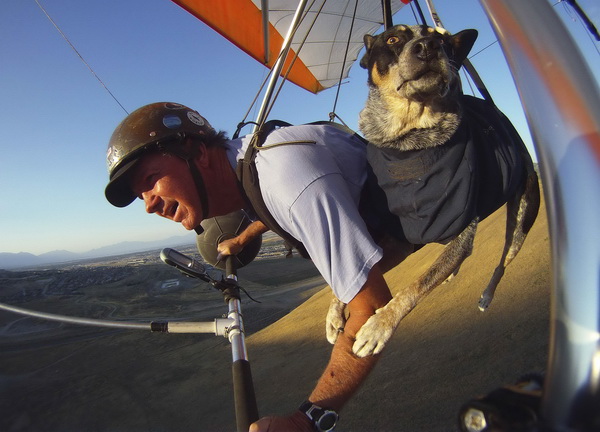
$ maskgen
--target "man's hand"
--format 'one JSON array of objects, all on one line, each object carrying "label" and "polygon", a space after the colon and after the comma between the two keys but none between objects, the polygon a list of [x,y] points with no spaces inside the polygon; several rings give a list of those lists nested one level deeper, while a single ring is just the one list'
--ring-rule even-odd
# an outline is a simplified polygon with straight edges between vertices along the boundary
[{"label": "man's hand", "polygon": [[297,411],[286,417],[265,417],[252,424],[249,429],[249,432],[314,432],[315,430],[310,420],[306,415],[299,411]]},{"label": "man's hand", "polygon": [[226,256],[233,255],[237,255],[244,247],[247,244],[255,238],[268,230],[268,228],[260,221],[253,222],[247,227],[237,236],[231,239],[225,240],[218,244],[217,249],[218,254],[217,256],[217,260],[221,260]]},{"label": "man's hand", "polygon": [[241,244],[239,236],[229,239],[225,240],[218,244],[217,249],[218,254],[217,256],[217,260],[220,260],[227,256],[237,255],[243,249],[243,245]]}]

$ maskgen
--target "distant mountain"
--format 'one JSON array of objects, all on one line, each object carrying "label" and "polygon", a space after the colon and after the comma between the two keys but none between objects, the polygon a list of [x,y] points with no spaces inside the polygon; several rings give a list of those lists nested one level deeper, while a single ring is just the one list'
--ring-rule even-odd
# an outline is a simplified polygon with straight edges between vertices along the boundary
[{"label": "distant mountain", "polygon": [[0,253],[0,269],[9,269],[21,267],[32,267],[42,265],[55,264],[93,258],[105,257],[146,251],[154,249],[161,249],[165,247],[172,247],[193,244],[195,243],[195,235],[191,235],[175,236],[160,240],[144,242],[122,242],[117,244],[94,249],[87,252],[80,253],[76,253],[64,250],[57,250],[38,255],[24,252],[16,253]]},{"label": "distant mountain", "polygon": [[6,269],[25,266],[28,265],[37,265],[40,261],[40,257],[29,253],[22,252],[18,253],[0,253],[0,269]]}]

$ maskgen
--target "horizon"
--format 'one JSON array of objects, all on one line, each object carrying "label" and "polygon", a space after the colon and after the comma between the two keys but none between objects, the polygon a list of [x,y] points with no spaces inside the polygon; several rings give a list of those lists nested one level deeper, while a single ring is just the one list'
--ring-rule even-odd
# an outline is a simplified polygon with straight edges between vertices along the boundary
[{"label": "horizon", "polygon": [[191,234],[173,235],[167,237],[150,240],[127,240],[116,243],[108,244],[95,248],[79,252],[75,252],[67,249],[56,249],[38,254],[34,254],[30,252],[23,251],[19,252],[0,252],[0,256],[4,254],[11,254],[15,255],[22,254],[29,254],[38,257],[59,252],[62,253],[68,253],[76,255],[85,255],[99,250],[106,249],[129,243],[136,244],[151,244],[161,242],[165,242],[176,239],[184,240],[187,236],[190,245],[196,242],[195,234],[189,233]]},{"label": "horizon", "polygon": [[[122,106],[129,112],[145,104],[157,101],[179,102],[198,110],[216,128],[232,135],[238,122],[243,118],[267,70],[200,21],[169,0],[139,0],[84,3],[73,0],[64,0],[56,3],[44,2],[43,7],[118,101],[112,98],[34,2],[0,2],[0,55],[6,60],[0,69],[0,97],[7,102],[0,107],[0,115],[3,120],[3,157],[0,161],[2,241],[0,252],[42,254],[58,249],[79,253],[126,241],[154,241],[188,233],[183,227],[168,220],[146,215],[141,200],[121,210],[113,207],[104,199],[104,188],[108,178],[105,165],[106,144],[115,127],[126,115]],[[478,0],[458,0],[451,3],[437,2],[438,13],[448,30],[456,32],[466,28],[475,28],[480,32],[470,58],[499,107],[512,121],[536,160],[535,153],[522,108],[504,57]],[[335,98],[335,87],[314,95],[287,82],[270,117],[298,124],[327,119]],[[336,112],[352,128],[358,131],[357,120],[367,95],[366,72],[355,62],[341,90]],[[560,2],[554,8],[576,40],[597,80],[600,69],[599,43],[591,40],[572,10]],[[581,0],[580,5],[596,25],[600,20],[600,6],[592,0]],[[406,6],[393,16],[394,24],[415,23],[410,7]],[[471,88],[462,73],[465,94]],[[248,117],[254,121],[256,107]]]}]

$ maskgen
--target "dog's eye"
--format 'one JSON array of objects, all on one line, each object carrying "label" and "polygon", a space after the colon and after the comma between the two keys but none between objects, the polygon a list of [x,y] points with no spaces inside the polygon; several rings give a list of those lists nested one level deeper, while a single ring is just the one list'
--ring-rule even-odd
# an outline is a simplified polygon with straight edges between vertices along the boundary
[{"label": "dog's eye", "polygon": [[399,38],[395,36],[392,36],[388,38],[386,42],[387,42],[388,45],[392,45],[400,41],[400,39]]}]

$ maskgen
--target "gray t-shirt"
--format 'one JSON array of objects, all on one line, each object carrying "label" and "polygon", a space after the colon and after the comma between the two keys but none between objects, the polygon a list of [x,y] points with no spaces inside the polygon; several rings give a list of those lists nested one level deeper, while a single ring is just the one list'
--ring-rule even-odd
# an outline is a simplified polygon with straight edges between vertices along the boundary
[{"label": "gray t-shirt", "polygon": [[[303,243],[317,268],[340,300],[347,303],[357,294],[364,284],[373,265],[381,259],[382,251],[374,242],[358,212],[358,206],[361,190],[366,178],[366,145],[358,139],[334,127],[322,125],[303,125],[277,129],[268,136],[256,158],[256,164],[263,198],[268,209],[283,229]],[[252,135],[248,135],[228,142],[228,156],[233,167],[243,158]],[[288,143],[284,145],[273,144]]]}]

